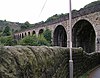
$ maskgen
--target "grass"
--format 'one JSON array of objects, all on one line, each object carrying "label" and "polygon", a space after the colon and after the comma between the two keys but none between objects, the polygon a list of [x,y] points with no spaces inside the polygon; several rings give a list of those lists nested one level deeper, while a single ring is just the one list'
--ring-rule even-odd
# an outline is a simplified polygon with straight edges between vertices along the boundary
[{"label": "grass", "polygon": [[88,78],[88,77],[90,73],[90,71],[87,72],[78,78]]}]

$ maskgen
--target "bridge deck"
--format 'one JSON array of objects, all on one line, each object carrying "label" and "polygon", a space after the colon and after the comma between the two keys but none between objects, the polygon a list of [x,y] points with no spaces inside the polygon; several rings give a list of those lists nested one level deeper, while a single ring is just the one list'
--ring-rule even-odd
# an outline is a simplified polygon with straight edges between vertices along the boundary
[{"label": "bridge deck", "polygon": [[100,66],[93,71],[91,73],[89,77],[90,78],[100,78]]}]

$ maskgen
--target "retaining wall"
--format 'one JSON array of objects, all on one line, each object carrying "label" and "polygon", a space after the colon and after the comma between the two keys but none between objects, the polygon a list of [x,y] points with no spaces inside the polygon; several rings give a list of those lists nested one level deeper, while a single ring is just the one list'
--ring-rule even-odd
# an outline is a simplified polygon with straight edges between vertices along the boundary
[{"label": "retaining wall", "polygon": [[[1,45],[0,50],[0,78],[69,78],[69,50],[68,48],[54,47],[49,47],[41,46],[43,47],[23,46],[19,46],[11,47],[13,46],[8,46],[2,47]],[[78,78],[78,76],[82,75],[84,73],[90,69],[91,69],[100,64],[99,59],[100,61],[100,53],[94,53],[88,54],[83,51],[82,48],[77,48],[79,49],[73,49],[73,53],[74,69],[74,78]]]}]

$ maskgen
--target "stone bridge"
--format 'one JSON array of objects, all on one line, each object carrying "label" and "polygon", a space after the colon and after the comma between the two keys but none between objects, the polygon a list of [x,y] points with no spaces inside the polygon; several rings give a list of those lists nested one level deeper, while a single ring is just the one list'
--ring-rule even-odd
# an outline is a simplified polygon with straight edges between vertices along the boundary
[{"label": "stone bridge", "polygon": [[[93,7],[87,8],[83,8],[78,11],[72,11],[72,39],[73,47],[81,47],[87,52],[89,52],[100,51],[100,5],[98,5]],[[46,29],[50,29],[52,32],[52,44],[55,46],[69,47],[69,28],[70,28],[69,24],[69,20],[68,16],[69,14],[66,15],[56,20],[53,20],[53,21],[41,24],[37,24],[33,27],[35,28],[28,29],[24,31],[19,32],[14,34],[14,36],[16,39],[20,39],[26,37],[24,36],[36,34],[37,36],[42,33]]]}]

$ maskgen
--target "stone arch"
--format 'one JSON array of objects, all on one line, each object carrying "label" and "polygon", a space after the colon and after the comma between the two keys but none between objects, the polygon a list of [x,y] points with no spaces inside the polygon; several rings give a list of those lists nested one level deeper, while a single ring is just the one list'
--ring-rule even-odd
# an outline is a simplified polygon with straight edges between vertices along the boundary
[{"label": "stone arch", "polygon": [[25,31],[25,36],[27,36],[27,33]]},{"label": "stone arch", "polygon": [[22,32],[22,38],[24,38],[24,34]]},{"label": "stone arch", "polygon": [[91,23],[88,21],[84,19],[81,19],[83,20],[78,20],[80,21],[76,22],[72,29],[72,39],[73,47],[81,47],[87,52],[94,52],[95,50],[95,40],[96,36],[95,31]]},{"label": "stone arch", "polygon": [[32,34],[32,35],[36,34],[36,33],[33,29]]},{"label": "stone arch", "polygon": [[30,36],[30,34],[32,33],[28,32],[28,36]]},{"label": "stone arch", "polygon": [[65,28],[61,25],[58,25],[55,29],[53,35],[53,40],[54,46],[58,46],[67,47],[67,36]]},{"label": "stone arch", "polygon": [[20,35],[20,40],[22,37],[20,33]]},{"label": "stone arch", "polygon": [[44,31],[45,30],[41,29],[39,30],[39,34],[42,34]]}]

